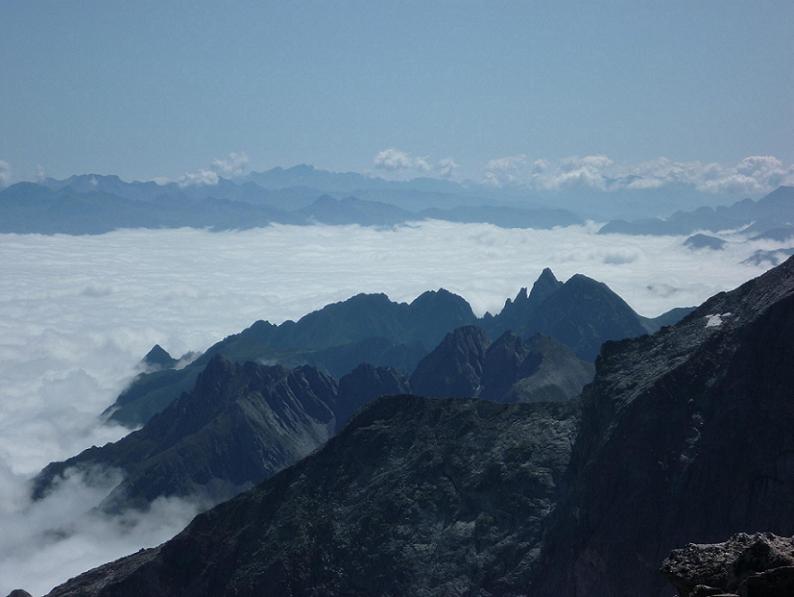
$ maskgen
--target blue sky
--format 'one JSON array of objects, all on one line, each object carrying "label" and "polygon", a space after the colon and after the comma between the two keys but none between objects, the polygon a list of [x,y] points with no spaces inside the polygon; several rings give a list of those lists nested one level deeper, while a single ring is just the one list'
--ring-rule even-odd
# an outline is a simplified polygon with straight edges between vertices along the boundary
[{"label": "blue sky", "polygon": [[177,177],[233,152],[245,152],[253,169],[307,162],[327,169],[373,171],[376,153],[395,147],[432,165],[450,157],[458,166],[455,176],[480,178],[489,160],[517,155],[553,160],[601,153],[618,162],[639,162],[665,156],[674,160],[733,163],[749,155],[773,155],[787,163],[794,161],[794,3],[789,1],[615,2],[287,2],[0,0],[0,159],[8,163],[14,178],[32,177],[38,167],[53,177],[88,171],[119,174],[128,178]]}]

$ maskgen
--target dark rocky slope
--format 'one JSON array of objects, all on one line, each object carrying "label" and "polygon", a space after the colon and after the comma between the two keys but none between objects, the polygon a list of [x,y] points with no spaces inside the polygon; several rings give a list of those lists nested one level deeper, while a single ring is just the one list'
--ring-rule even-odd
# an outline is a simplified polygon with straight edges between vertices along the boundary
[{"label": "dark rocky slope", "polygon": [[199,516],[178,536],[156,549],[146,550],[89,572],[51,591],[51,597],[203,596],[306,595],[523,595],[537,561],[544,521],[554,504],[558,482],[566,466],[576,426],[577,403],[500,405],[483,401],[426,399],[402,396],[378,400],[370,405],[321,450],[250,491]]},{"label": "dark rocky slope", "polygon": [[310,367],[289,370],[280,366],[265,366],[252,363],[236,364],[217,356],[210,361],[191,392],[184,394],[142,428],[114,443],[93,447],[70,459],[48,465],[37,477],[34,486],[34,498],[41,498],[56,479],[72,466],[89,471],[94,467],[119,469],[125,478],[105,500],[102,507],[114,510],[130,506],[144,507],[160,496],[197,496],[211,502],[229,498],[309,454],[332,435],[336,427],[335,406],[338,392],[336,380]]},{"label": "dark rocky slope", "polygon": [[490,343],[484,331],[477,326],[466,326],[450,332],[435,349],[420,361],[411,377],[411,386],[414,392],[420,395],[454,397],[472,397],[478,395],[485,353]]},{"label": "dark rocky slope", "polygon": [[479,397],[500,402],[552,401],[571,400],[579,397],[584,386],[593,379],[594,367],[591,363],[578,358],[569,348],[549,337],[539,334],[523,339],[507,331],[488,347],[483,366],[482,386]]},{"label": "dark rocky slope", "polygon": [[675,588],[680,597],[702,597],[718,595],[725,597],[791,597],[794,593],[794,539],[779,537],[769,533],[746,534],[741,532],[725,542],[716,544],[691,544],[673,551],[663,564],[661,572]]},{"label": "dark rocky slope", "polygon": [[365,363],[360,365],[347,375],[342,377],[339,382],[339,392],[334,407],[336,419],[336,431],[341,430],[351,417],[368,404],[379,397],[405,394],[409,393],[410,385],[407,379],[397,370],[384,367],[378,367]]},{"label": "dark rocky slope", "polygon": [[595,381],[584,390],[582,422],[566,483],[566,496],[556,512],[554,524],[545,544],[544,571],[530,592],[541,597],[559,595],[608,597],[665,594],[664,582],[657,573],[658,564],[674,546],[694,542],[715,542],[734,532],[767,530],[784,535],[794,534],[794,510],[791,505],[794,494],[794,399],[794,259],[731,292],[716,295],[677,325],[650,336],[606,344],[598,361]]},{"label": "dark rocky slope", "polygon": [[592,380],[594,369],[592,364],[580,359],[569,349],[553,339],[538,334],[525,340],[508,331],[491,344],[483,330],[475,326],[468,326],[451,331],[436,349],[427,355],[419,364],[411,377],[412,392],[420,395],[452,397],[479,397],[493,401],[508,402],[570,400],[578,397],[583,387]]}]

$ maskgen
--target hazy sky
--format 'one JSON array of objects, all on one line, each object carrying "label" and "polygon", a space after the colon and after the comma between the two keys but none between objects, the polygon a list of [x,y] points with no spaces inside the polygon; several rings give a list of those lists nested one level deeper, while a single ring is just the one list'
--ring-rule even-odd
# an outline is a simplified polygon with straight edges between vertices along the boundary
[{"label": "hazy sky", "polygon": [[305,162],[332,169],[370,170],[376,153],[391,146],[434,161],[453,158],[461,175],[477,177],[488,160],[516,154],[548,159],[602,153],[621,161],[640,161],[665,156],[672,159],[734,162],[748,155],[770,154],[790,163],[794,158],[794,2],[783,1],[559,2],[376,2],[148,1],[0,0],[0,155],[17,178],[32,175],[38,166],[54,177],[84,171],[113,172],[129,177],[177,176],[233,151],[245,151],[254,169]]}]

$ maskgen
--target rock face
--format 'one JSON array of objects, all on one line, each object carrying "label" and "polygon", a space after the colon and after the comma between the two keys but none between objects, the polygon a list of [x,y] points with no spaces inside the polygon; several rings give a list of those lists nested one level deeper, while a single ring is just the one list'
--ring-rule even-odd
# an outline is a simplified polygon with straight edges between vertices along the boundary
[{"label": "rock face", "polygon": [[485,356],[480,397],[500,402],[560,401],[578,399],[584,386],[592,380],[594,373],[594,365],[577,357],[570,349],[549,337],[537,334],[524,341],[508,331],[490,346]]},{"label": "rock face", "polygon": [[341,430],[351,417],[370,402],[381,396],[398,395],[409,393],[409,382],[400,372],[394,369],[382,367],[377,367],[367,364],[361,364],[350,373],[339,380],[339,391],[334,407],[336,418],[336,431]]},{"label": "rock face", "polygon": [[199,516],[178,536],[158,548],[146,550],[89,572],[51,591],[51,597],[150,596],[359,595],[523,595],[536,565],[544,523],[554,504],[558,483],[565,469],[576,426],[577,403],[502,405],[483,401],[426,399],[402,396],[380,399],[366,408],[319,451],[250,491]]},{"label": "rock face", "polygon": [[694,542],[715,542],[734,532],[762,529],[786,536],[794,533],[794,510],[790,507],[794,488],[794,399],[794,258],[731,292],[716,295],[675,326],[666,328],[654,335],[605,345],[597,363],[596,380],[583,391],[582,421],[566,483],[567,490],[546,540],[542,575],[529,592],[540,597],[556,595],[653,596],[664,594],[664,584],[657,572],[658,562],[676,546]]},{"label": "rock face", "polygon": [[680,597],[696,597],[712,595],[733,595],[745,597],[789,597],[794,594],[794,539],[781,537],[768,533],[745,534],[741,533],[722,543],[712,544],[690,544],[683,548],[674,550],[662,565],[661,572],[674,587]]},{"label": "rock face", "polygon": [[478,397],[497,402],[517,402],[570,400],[578,397],[584,385],[592,380],[594,369],[591,364],[579,358],[568,348],[548,337],[536,335],[525,341],[508,331],[491,344],[481,328],[472,325],[452,331],[438,347],[421,361],[411,378],[412,392],[421,395],[455,397]]},{"label": "rock face", "polygon": [[411,389],[419,395],[453,397],[472,397],[478,395],[485,353],[490,342],[482,329],[475,326],[465,326],[450,332],[442,341],[437,348],[420,361],[411,377]]},{"label": "rock face", "polygon": [[125,478],[104,502],[103,508],[115,510],[130,506],[146,506],[159,496],[198,496],[214,501],[227,498],[264,479],[306,455],[326,441],[334,431],[336,423],[334,409],[337,392],[336,380],[310,367],[289,370],[279,366],[263,366],[252,363],[236,364],[218,356],[213,358],[198,378],[195,388],[170,405],[143,428],[114,443],[91,448],[68,460],[49,465],[37,477],[34,488],[34,498],[43,496],[56,478],[72,466],[87,469],[94,467],[121,469]]}]

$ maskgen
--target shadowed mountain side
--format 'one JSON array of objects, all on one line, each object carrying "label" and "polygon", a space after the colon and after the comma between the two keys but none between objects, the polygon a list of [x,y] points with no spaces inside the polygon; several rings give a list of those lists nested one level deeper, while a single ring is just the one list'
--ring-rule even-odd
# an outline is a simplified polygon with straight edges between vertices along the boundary
[{"label": "shadowed mountain side", "polygon": [[501,402],[527,402],[572,400],[579,397],[584,386],[592,381],[594,373],[594,365],[579,358],[568,348],[551,338],[539,334],[523,340],[511,333],[506,333],[492,344],[486,353],[483,368],[481,398]]},{"label": "shadowed mountain side", "polygon": [[476,396],[479,392],[485,353],[490,343],[484,331],[476,326],[466,326],[450,332],[434,350],[420,361],[411,377],[411,389],[419,395],[432,396],[458,397],[463,398]]},{"label": "shadowed mountain side", "polygon": [[56,478],[70,468],[110,467],[121,470],[126,478],[105,500],[103,507],[111,510],[129,506],[146,506],[159,496],[199,496],[215,501],[230,497],[308,454],[331,436],[335,427],[334,407],[338,389],[336,380],[310,367],[289,370],[279,366],[263,366],[252,363],[236,364],[215,356],[199,375],[194,390],[183,395],[150,420],[147,425],[116,442],[91,448],[68,460],[48,465],[37,477],[34,486],[34,498],[42,497]]},{"label": "shadowed mountain side", "polygon": [[181,370],[160,371],[139,376],[119,397],[106,414],[116,421],[129,426],[140,425],[193,385],[197,375],[214,355],[219,354],[237,362],[252,361],[278,362],[293,366],[303,363],[310,363],[338,375],[346,374],[361,362],[398,368],[408,374],[426,352],[437,344],[450,329],[475,322],[476,318],[469,305],[464,299],[443,289],[423,293],[409,304],[393,302],[384,294],[359,294],[347,300],[328,305],[297,320],[275,325],[265,321],[258,321],[242,332],[228,337],[209,348],[206,353]]},{"label": "shadowed mountain side", "polygon": [[525,341],[508,331],[491,344],[482,329],[475,326],[467,326],[455,330],[446,336],[439,346],[421,361],[411,377],[412,392],[420,395],[454,397],[479,397],[498,402],[521,402],[570,400],[578,397],[584,385],[592,380],[594,369],[591,364],[580,359],[567,348],[551,338],[537,335]]},{"label": "shadowed mountain side", "polygon": [[794,488],[791,431],[794,426],[794,341],[794,258],[729,293],[718,293],[681,322],[654,335],[605,345],[597,364],[596,380],[584,390],[582,421],[567,481],[568,493],[558,509],[546,546],[543,567],[547,572],[529,592],[540,597],[562,595],[665,595],[666,588],[657,571],[662,560],[675,546],[719,541],[734,532],[764,530],[787,536],[794,534],[794,512],[790,506]]},{"label": "shadowed mountain side", "polygon": [[580,357],[593,362],[604,341],[643,335],[649,331],[642,318],[622,299],[606,285],[578,273],[564,283],[558,281],[550,269],[545,269],[528,295],[524,287],[512,301],[508,299],[501,313],[495,316],[486,316],[480,323],[494,338],[509,330],[524,336],[530,336],[538,333],[554,338],[570,348]]},{"label": "shadowed mountain side", "polygon": [[545,520],[554,505],[558,482],[566,465],[576,425],[577,403],[501,405],[482,401],[426,399],[404,396],[381,399],[370,405],[321,450],[249,492],[197,517],[181,534],[165,544],[93,570],[51,591],[50,596],[117,597],[178,595],[184,597],[212,595],[406,595],[521,594],[534,570]]}]

